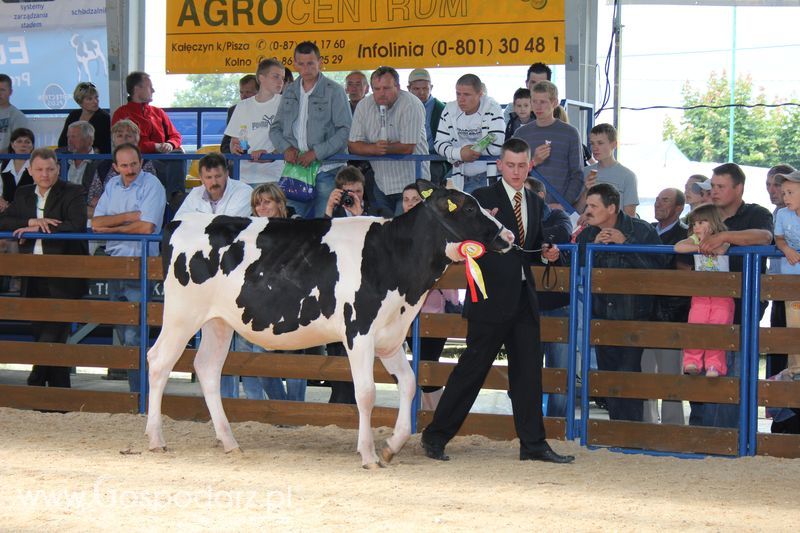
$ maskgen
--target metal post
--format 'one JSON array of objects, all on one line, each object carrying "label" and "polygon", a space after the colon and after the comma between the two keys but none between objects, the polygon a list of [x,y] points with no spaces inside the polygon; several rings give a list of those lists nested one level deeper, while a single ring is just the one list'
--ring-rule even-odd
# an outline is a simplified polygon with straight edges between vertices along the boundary
[{"label": "metal post", "polygon": [[614,59],[614,95],[613,126],[619,131],[621,96],[621,53],[620,49],[621,41],[621,31],[622,27],[621,20],[621,2],[615,4],[615,15],[614,26],[615,30]]},{"label": "metal post", "polygon": [[417,430],[418,411],[421,401],[421,389],[419,385],[419,366],[421,345],[420,332],[420,318],[418,314],[412,324],[412,369],[415,377],[416,391],[412,402],[411,425],[411,432],[416,434]]},{"label": "metal post", "polygon": [[748,437],[748,455],[756,455],[758,420],[758,376],[760,353],[759,345],[760,331],[761,257],[761,253],[756,253],[751,256],[754,277],[752,287],[751,314],[750,318],[752,325],[750,350],[751,355],[750,364],[749,390]]},{"label": "metal post", "polygon": [[[571,252],[570,273],[570,301],[574,304],[570,306],[569,315],[568,352],[569,356],[567,365],[567,381],[566,426],[566,440],[573,440],[575,436],[575,397],[576,375],[576,360],[578,309],[576,304],[578,300],[579,269],[578,252],[576,245]],[[580,434],[580,427],[577,432]]]},{"label": "metal post", "polygon": [[147,396],[149,393],[149,388],[147,366],[147,349],[149,341],[149,330],[147,320],[147,305],[149,300],[148,287],[148,270],[147,266],[148,248],[148,238],[145,237],[140,240],[141,249],[140,258],[140,287],[141,293],[139,318],[140,322],[139,363],[139,377],[140,381],[139,406],[139,413],[144,414],[147,409]]},{"label": "metal post", "polygon": [[736,43],[737,9],[735,4],[732,9],[732,35],[731,58],[730,92],[729,125],[728,156],[728,161],[733,163],[734,159],[733,153],[734,149],[734,133],[735,129],[734,116],[735,93],[736,79]]},{"label": "metal post", "polygon": [[752,273],[751,254],[746,254],[743,259],[741,310],[740,354],[740,389],[739,412],[738,441],[738,456],[747,455],[748,412],[747,414],[749,388],[748,384],[750,347],[753,323],[751,309],[752,305],[750,294],[752,286]]},{"label": "metal post", "polygon": [[589,412],[589,369],[591,362],[590,330],[591,324],[591,307],[592,303],[591,290],[591,283],[593,263],[593,252],[592,245],[586,245],[586,261],[583,279],[583,327],[581,343],[581,351],[582,363],[581,374],[582,378],[581,395],[581,420],[580,443],[583,447],[587,445]]}]

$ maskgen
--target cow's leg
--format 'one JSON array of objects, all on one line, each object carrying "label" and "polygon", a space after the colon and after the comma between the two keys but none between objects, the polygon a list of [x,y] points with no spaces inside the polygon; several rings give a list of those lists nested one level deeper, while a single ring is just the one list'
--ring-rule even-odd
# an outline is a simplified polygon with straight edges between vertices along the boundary
[{"label": "cow's leg", "polygon": [[149,438],[149,449],[153,451],[166,449],[162,431],[161,407],[163,394],[168,380],[169,374],[180,357],[187,343],[201,325],[188,317],[183,317],[176,313],[169,313],[166,308],[164,317],[176,317],[163,324],[161,332],[153,347],[148,352],[149,392],[148,412],[146,428],[146,434]]},{"label": "cow's leg", "polygon": [[387,463],[391,461],[394,455],[400,451],[410,437],[411,431],[411,408],[416,388],[416,382],[415,377],[402,346],[400,346],[389,357],[383,357],[379,352],[378,356],[388,372],[397,378],[400,401],[398,415],[393,434],[382,447],[380,454],[383,461]]},{"label": "cow's leg", "polygon": [[229,350],[233,334],[233,330],[227,323],[220,319],[212,319],[203,326],[200,345],[194,361],[194,368],[215,429],[216,437],[222,444],[226,454],[240,447],[233,436],[231,428],[223,409],[220,390],[221,371]]},{"label": "cow's leg", "polygon": [[374,442],[371,425],[371,414],[375,401],[376,391],[373,374],[374,358],[374,345],[372,339],[368,337],[360,337],[355,340],[353,349],[347,349],[353,379],[356,401],[359,413],[359,426],[357,450],[362,458],[362,467],[369,469],[376,468],[381,465],[375,452]]}]

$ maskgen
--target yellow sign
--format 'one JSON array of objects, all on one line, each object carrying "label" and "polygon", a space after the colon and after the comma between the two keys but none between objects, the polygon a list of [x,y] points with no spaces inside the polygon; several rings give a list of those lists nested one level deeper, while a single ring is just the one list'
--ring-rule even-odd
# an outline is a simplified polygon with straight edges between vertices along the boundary
[{"label": "yellow sign", "polygon": [[167,4],[167,73],[213,73],[254,71],[260,59],[274,57],[291,68],[293,64],[293,50],[298,43],[308,40],[315,42],[320,49],[324,69],[339,71],[358,69],[370,70],[382,65],[398,68],[465,66],[527,65],[537,61],[552,64],[564,64],[564,0],[181,0],[169,0]]}]

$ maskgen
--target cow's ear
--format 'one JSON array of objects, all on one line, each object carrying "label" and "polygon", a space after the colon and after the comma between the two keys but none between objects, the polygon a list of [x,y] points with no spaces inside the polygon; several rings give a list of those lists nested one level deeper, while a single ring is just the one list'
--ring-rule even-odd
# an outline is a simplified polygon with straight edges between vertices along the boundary
[{"label": "cow's ear", "polygon": [[430,181],[422,179],[416,179],[416,185],[418,190],[423,199],[423,200],[427,200],[431,195],[435,191],[441,189],[441,188]]}]

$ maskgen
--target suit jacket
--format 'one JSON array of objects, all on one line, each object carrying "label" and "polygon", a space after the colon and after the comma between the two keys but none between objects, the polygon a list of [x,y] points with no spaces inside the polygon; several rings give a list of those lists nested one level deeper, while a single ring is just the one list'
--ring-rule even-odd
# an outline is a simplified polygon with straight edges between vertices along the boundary
[{"label": "suit jacket", "polygon": [[1,177],[3,184],[3,189],[2,198],[9,202],[13,201],[17,188],[25,185],[29,185],[33,183],[32,177],[27,169],[23,171],[23,173],[18,184],[16,183],[14,175],[10,172],[2,172]]},{"label": "suit jacket", "polygon": [[[61,224],[52,229],[53,233],[64,233],[69,232],[82,233],[86,232],[87,211],[86,206],[86,193],[81,186],[58,180],[51,189],[47,197],[43,217],[61,220]],[[0,231],[11,231],[28,226],[28,219],[37,218],[35,185],[28,185],[17,189],[14,200],[6,211],[0,215]],[[78,298],[86,292],[86,280],[54,278],[50,280],[51,296],[58,298]],[[47,254],[88,255],[88,241],[69,241],[48,239],[42,241],[43,252]],[[20,252],[32,254],[36,240],[26,239],[20,246]],[[27,283],[23,283],[22,295],[27,296]]]},{"label": "suit jacket", "polygon": [[[464,308],[464,315],[467,319],[496,323],[504,322],[514,316],[521,293],[522,271],[524,271],[528,294],[534,314],[538,318],[538,306],[534,279],[530,268],[535,260],[539,260],[540,254],[523,253],[513,250],[503,254],[487,251],[477,262],[482,271],[488,297],[473,304],[467,296]],[[472,194],[485,209],[499,208],[495,218],[515,234],[516,242],[519,242],[518,228],[511,203],[501,180],[491,185],[475,190]],[[527,189],[523,189],[527,206],[527,224],[523,249],[540,249],[542,241],[542,227],[541,223],[544,204],[540,197]]]}]

